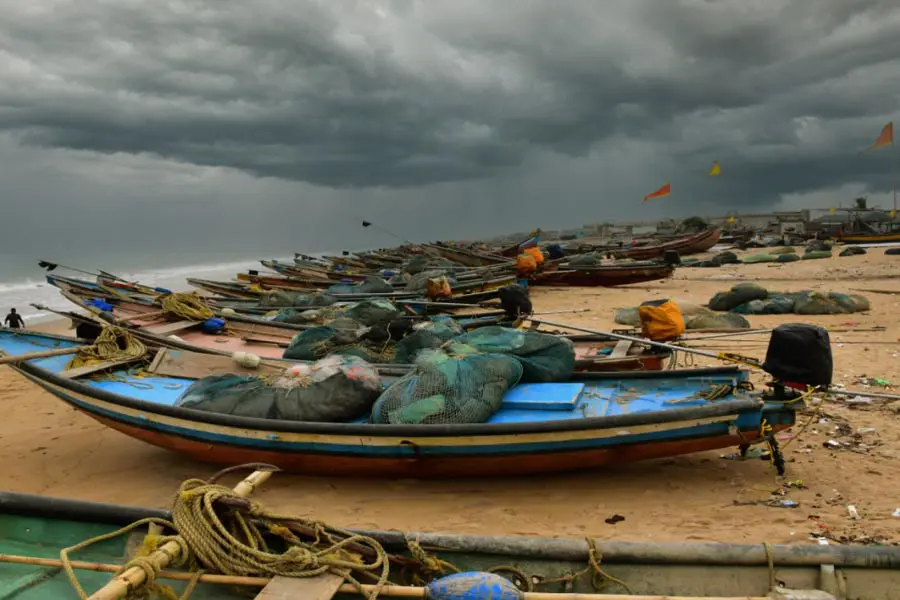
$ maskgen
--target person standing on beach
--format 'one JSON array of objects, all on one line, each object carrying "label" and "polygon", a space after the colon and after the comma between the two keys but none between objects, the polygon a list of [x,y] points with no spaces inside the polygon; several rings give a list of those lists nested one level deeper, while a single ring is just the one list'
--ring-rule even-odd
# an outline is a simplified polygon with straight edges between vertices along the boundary
[{"label": "person standing on beach", "polygon": [[24,322],[20,315],[17,312],[15,308],[12,308],[9,313],[6,317],[4,323],[11,328],[20,328],[24,327]]}]

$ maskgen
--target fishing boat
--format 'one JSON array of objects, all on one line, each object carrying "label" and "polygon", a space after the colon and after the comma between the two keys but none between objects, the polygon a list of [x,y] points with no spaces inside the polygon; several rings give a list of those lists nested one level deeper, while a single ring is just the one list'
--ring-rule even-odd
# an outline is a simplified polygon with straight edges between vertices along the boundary
[{"label": "fishing boat", "polygon": [[661,280],[671,277],[675,270],[674,266],[662,263],[646,265],[604,265],[593,267],[577,267],[553,266],[548,270],[542,270],[532,275],[529,281],[530,285],[541,286],[549,286],[612,287]]},{"label": "fishing boat", "polygon": [[[889,546],[816,545],[804,544],[777,545],[694,542],[661,542],[593,541],[602,557],[602,570],[609,576],[602,590],[604,600],[614,597],[698,600],[714,597],[718,600],[785,600],[806,598],[820,600],[885,600],[895,597],[897,572],[900,567],[900,548]],[[57,600],[77,597],[58,559],[63,548],[102,534],[110,539],[71,556],[79,582],[89,594],[107,584],[121,565],[127,563],[144,541],[146,527],[117,537],[110,534],[141,519],[161,519],[172,522],[171,512],[164,510],[0,491],[0,587],[8,598],[20,600]],[[599,591],[592,585],[590,569],[584,577],[572,577],[588,566],[592,548],[585,539],[508,536],[464,535],[445,533],[349,530],[376,540],[392,560],[391,581],[402,582],[400,563],[412,559],[408,540],[415,540],[437,558],[465,572],[497,572],[529,590],[536,586],[543,600],[572,600],[576,592],[581,600],[589,600]],[[190,596],[192,600],[235,600],[252,598],[271,582],[266,578],[206,578],[202,579]],[[321,595],[320,576],[288,581],[294,593],[283,597],[329,599],[329,594]],[[192,574],[170,567],[157,581],[169,585],[180,598]],[[341,600],[359,600],[363,596],[341,590],[334,598]],[[495,595],[474,593],[463,597],[468,600],[491,600]],[[532,579],[531,583],[522,582],[509,565]],[[404,586],[398,591],[411,598],[416,589]],[[780,581],[781,595],[771,593],[773,584]],[[386,588],[378,598],[389,598],[396,595]]]},{"label": "fishing boat", "polygon": [[662,243],[619,250],[612,252],[614,258],[629,258],[637,260],[648,260],[660,258],[668,251],[676,251],[682,256],[704,252],[716,245],[720,238],[720,230],[716,228],[708,228],[698,233],[671,241]]},{"label": "fishing boat", "polygon": [[886,232],[882,233],[872,232],[868,233],[862,232],[851,233],[839,232],[834,235],[835,239],[846,244],[877,244],[900,243],[900,231],[894,232]]},{"label": "fishing boat", "polygon": [[792,403],[767,401],[749,390],[747,371],[732,367],[628,374],[585,373],[566,383],[519,384],[507,391],[500,409],[484,424],[397,425],[369,424],[367,416],[350,423],[303,422],[241,417],[177,407],[177,399],[199,376],[236,371],[230,357],[205,356],[203,365],[194,356],[163,349],[140,374],[133,373],[128,364],[111,363],[105,378],[94,366],[90,379],[66,369],[69,356],[27,357],[46,348],[70,352],[82,342],[72,338],[12,330],[0,330],[0,352],[21,358],[13,368],[66,403],[107,426],[139,440],[204,461],[223,464],[269,463],[291,472],[335,476],[398,477],[420,478],[524,475],[590,469],[640,460],[661,458],[759,442],[795,423],[795,411]]}]

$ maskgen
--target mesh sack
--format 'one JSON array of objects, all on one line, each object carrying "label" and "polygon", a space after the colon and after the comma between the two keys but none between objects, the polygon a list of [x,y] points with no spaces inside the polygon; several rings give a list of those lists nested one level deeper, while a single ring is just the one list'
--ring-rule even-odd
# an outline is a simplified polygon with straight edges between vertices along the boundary
[{"label": "mesh sack", "polygon": [[750,301],[733,308],[730,312],[741,314],[754,315],[785,314],[793,313],[795,300],[793,296],[782,294],[771,294],[768,298],[764,299]]},{"label": "mesh sack", "polygon": [[854,312],[847,304],[843,304],[829,295],[814,291],[804,291],[796,294],[796,299],[794,305],[794,313],[804,315],[848,314]]},{"label": "mesh sack", "polygon": [[474,348],[477,352],[511,355],[523,365],[522,380],[528,382],[541,382],[568,381],[574,372],[575,360],[574,343],[569,339],[564,337],[498,326],[489,326],[474,330],[456,338],[452,341]]},{"label": "mesh sack", "polygon": [[451,339],[464,333],[462,327],[455,321],[450,318],[445,321],[429,322],[416,325],[413,332],[396,343],[394,347],[395,354],[393,362],[400,364],[410,364],[414,362],[421,351],[429,349],[436,349]]},{"label": "mesh sack", "polygon": [[519,381],[523,370],[522,365],[512,357],[504,355],[470,353],[454,356],[440,350],[431,350],[420,353],[415,370],[397,381],[381,394],[372,409],[371,422],[378,424],[456,424],[485,422],[500,409],[505,392]]},{"label": "mesh sack", "polygon": [[384,280],[376,276],[367,276],[364,281],[356,284],[348,284],[340,283],[330,286],[327,290],[327,294],[365,294],[390,293],[394,291],[393,287]]},{"label": "mesh sack", "polygon": [[768,294],[767,290],[758,284],[748,282],[735,285],[727,292],[722,292],[718,293],[709,301],[708,305],[709,309],[716,311],[728,311],[735,307],[750,301],[765,299]]},{"label": "mesh sack", "polygon": [[332,354],[358,357],[368,362],[379,363],[386,363],[393,362],[395,354],[393,344],[375,343],[364,339],[365,329],[342,329],[332,324],[325,326],[314,327],[304,331],[294,337],[283,353],[283,358],[294,360],[315,361]]},{"label": "mesh sack", "polygon": [[341,312],[341,316],[351,319],[366,326],[373,326],[387,323],[398,316],[401,312],[394,304],[387,300],[375,299],[370,300],[365,300],[354,304]]},{"label": "mesh sack", "polygon": [[595,266],[599,263],[597,256],[591,253],[577,255],[572,257],[567,261],[569,265],[574,266]]},{"label": "mesh sack", "polygon": [[447,276],[451,287],[456,285],[456,280],[452,277],[452,273],[445,269],[437,268],[439,269],[431,269],[423,271],[410,277],[405,286],[405,291],[426,292],[429,279],[434,279],[443,276]]},{"label": "mesh sack", "polygon": [[319,422],[345,422],[360,418],[368,412],[382,390],[381,378],[372,366],[357,358],[346,356],[332,356],[309,365],[298,365],[281,375],[262,377],[252,377],[230,374],[205,377],[188,387],[175,404],[181,407],[237,416],[281,420]]},{"label": "mesh sack", "polygon": [[336,299],[326,294],[317,293],[309,294],[279,290],[274,290],[264,293],[260,299],[260,306],[266,308],[270,307],[274,308],[283,307],[299,308],[310,307],[320,307],[329,306],[335,303]]}]

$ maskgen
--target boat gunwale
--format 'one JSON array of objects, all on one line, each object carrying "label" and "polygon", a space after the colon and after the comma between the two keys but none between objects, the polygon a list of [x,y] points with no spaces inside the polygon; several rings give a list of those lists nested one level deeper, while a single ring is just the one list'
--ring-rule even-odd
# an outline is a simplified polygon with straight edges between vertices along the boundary
[{"label": "boat gunwale", "polygon": [[[585,561],[589,554],[588,543],[583,539],[516,536],[491,536],[428,532],[404,532],[347,528],[351,532],[371,537],[383,544],[388,551],[407,549],[407,540],[414,539],[424,546],[439,548],[441,552],[467,553],[561,561]],[[766,566],[768,562],[766,547],[762,544],[739,544],[715,542],[637,542],[605,540],[599,543],[604,563],[674,565],[735,566]],[[163,509],[56,497],[0,490],[0,514],[57,520],[86,521],[113,526],[123,526],[144,518],[158,518],[171,520],[171,513]],[[900,547],[890,546],[783,544],[769,546],[775,566],[815,567],[825,565],[840,567],[884,569],[900,569]]]}]

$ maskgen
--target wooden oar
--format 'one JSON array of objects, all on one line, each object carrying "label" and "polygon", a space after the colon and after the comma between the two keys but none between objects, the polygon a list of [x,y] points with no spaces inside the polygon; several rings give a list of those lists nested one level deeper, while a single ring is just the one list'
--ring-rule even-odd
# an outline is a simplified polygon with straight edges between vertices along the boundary
[{"label": "wooden oar", "polygon": [[[118,600],[127,594],[129,590],[142,584],[146,579],[146,571],[137,567],[131,567],[111,580],[102,588],[90,596],[88,600]],[[180,545],[174,541],[169,541],[147,557],[147,561],[154,565],[156,569],[161,569],[168,565],[170,561],[179,556],[181,549]],[[234,491],[237,496],[244,498],[248,497],[271,476],[272,471],[254,471],[235,487]]]},{"label": "wooden oar", "polygon": [[[525,600],[771,600],[770,598],[757,596],[717,597],[702,596],[636,595],[574,593],[527,592],[523,594]],[[208,574],[204,574],[199,577],[199,583],[241,586],[261,588],[266,586],[272,579],[264,577],[235,576]],[[60,560],[14,555],[0,554],[0,562],[54,568],[62,568],[63,564]],[[422,598],[426,595],[424,588],[420,587],[387,585],[380,588],[378,596],[412,598]],[[70,565],[73,569],[100,572],[116,572],[120,569],[119,565],[92,562],[70,561]],[[192,572],[159,571],[158,578],[179,581],[191,581],[196,577]],[[360,589],[350,584],[343,584],[338,591],[342,594],[358,594]],[[376,586],[363,584],[362,589],[366,592],[374,591]]]},{"label": "wooden oar", "polygon": [[58,348],[51,350],[29,353],[20,355],[4,356],[0,357],[0,365],[13,364],[30,360],[58,356],[74,354],[82,350],[91,347],[87,345],[62,348]]}]

